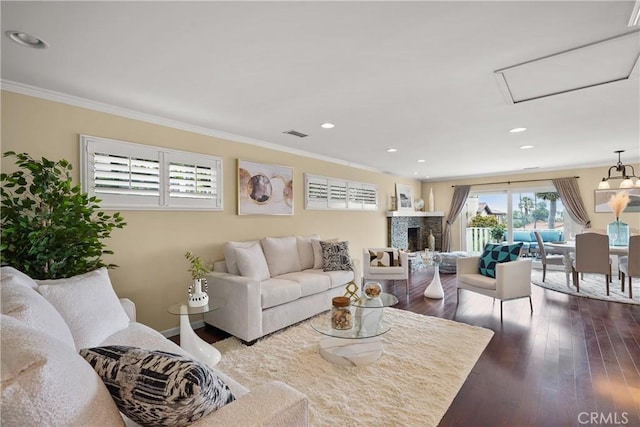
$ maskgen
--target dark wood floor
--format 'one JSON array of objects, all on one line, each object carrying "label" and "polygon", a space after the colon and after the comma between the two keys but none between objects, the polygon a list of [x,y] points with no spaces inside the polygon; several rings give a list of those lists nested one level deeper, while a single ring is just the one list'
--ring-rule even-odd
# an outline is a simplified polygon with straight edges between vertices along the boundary
[{"label": "dark wood floor", "polygon": [[[410,296],[406,298],[404,283],[398,282],[395,288],[389,284],[387,290],[397,295],[401,301],[396,307],[414,312],[458,321],[491,329],[495,334],[442,420],[439,426],[550,426],[617,425],[640,426],[640,306],[599,301],[562,294],[532,285],[533,315],[527,299],[504,302],[504,321],[500,322],[500,302],[466,291],[461,291],[459,307],[456,312],[455,275],[441,275],[446,297],[442,300],[427,300],[422,294],[432,277],[432,269],[413,273],[410,282]],[[227,336],[214,328],[206,327],[197,331],[202,338],[212,343]],[[407,389],[407,399],[414,391]]]}]

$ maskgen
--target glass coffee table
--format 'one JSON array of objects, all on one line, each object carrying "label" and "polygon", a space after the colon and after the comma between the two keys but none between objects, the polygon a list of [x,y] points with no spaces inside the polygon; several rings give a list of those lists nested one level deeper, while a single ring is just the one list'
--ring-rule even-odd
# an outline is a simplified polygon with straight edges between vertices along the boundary
[{"label": "glass coffee table", "polygon": [[382,293],[378,297],[370,299],[363,295],[360,301],[351,301],[351,307],[353,318],[353,327],[346,330],[339,330],[332,328],[331,317],[331,312],[324,313],[311,319],[311,325],[314,330],[324,335],[319,344],[321,357],[334,364],[349,366],[357,366],[371,363],[379,359],[383,352],[381,335],[391,330],[391,323],[383,317],[384,308],[395,305],[399,300],[393,295]]}]

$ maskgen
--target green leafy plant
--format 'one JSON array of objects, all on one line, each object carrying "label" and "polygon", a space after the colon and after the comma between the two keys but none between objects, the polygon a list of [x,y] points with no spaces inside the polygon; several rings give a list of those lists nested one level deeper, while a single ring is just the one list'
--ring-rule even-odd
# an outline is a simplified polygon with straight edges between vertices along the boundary
[{"label": "green leafy plant", "polygon": [[53,161],[43,158],[36,160],[27,154],[8,151],[3,157],[15,157],[19,169],[11,174],[0,173],[2,209],[0,214],[1,226],[0,262],[4,265],[11,265],[36,279],[54,279],[70,277],[103,267],[114,268],[115,264],[105,264],[102,260],[103,255],[112,253],[103,242],[114,228],[121,228],[126,224],[119,213],[108,215],[99,210],[99,199],[83,193],[78,185],[73,186],[71,176],[72,166],[67,160]]},{"label": "green leafy plant", "polygon": [[506,228],[504,224],[500,224],[493,226],[490,231],[490,236],[498,242],[500,242],[503,240],[504,236],[506,233]]},{"label": "green leafy plant", "polygon": [[190,262],[190,267],[188,271],[190,272],[193,280],[204,278],[206,274],[210,272],[210,268],[204,266],[200,257],[196,256],[188,250],[185,254],[185,258]]},{"label": "green leafy plant", "polygon": [[485,228],[489,228],[494,227],[498,225],[498,221],[495,216],[491,215],[484,216],[477,214],[469,221],[469,226],[472,227]]}]

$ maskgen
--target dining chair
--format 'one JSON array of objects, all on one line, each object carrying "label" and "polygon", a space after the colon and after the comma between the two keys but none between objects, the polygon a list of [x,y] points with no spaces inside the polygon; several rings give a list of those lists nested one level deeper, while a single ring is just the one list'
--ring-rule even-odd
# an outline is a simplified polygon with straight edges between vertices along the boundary
[{"label": "dining chair", "polygon": [[[609,236],[608,235],[606,229],[590,228],[584,228],[586,229],[582,229],[581,233],[595,233],[605,235]],[[610,266],[614,263],[614,257],[617,255],[610,255]],[[619,270],[618,272],[618,277],[619,281],[621,278],[621,274]],[[611,269],[610,267],[610,272],[609,271],[610,279],[611,281]],[[580,276],[583,278],[583,275]]]},{"label": "dining chair", "polygon": [[609,239],[607,235],[596,233],[584,233],[576,235],[575,241],[575,257],[572,268],[573,279],[577,292],[579,292],[579,273],[593,273],[605,275],[606,291],[607,297],[609,294],[609,286],[611,279],[611,262],[609,252]]},{"label": "dining chair", "polygon": [[544,283],[546,276],[546,271],[547,265],[564,265],[564,255],[555,255],[547,254],[543,239],[542,238],[538,231],[533,231],[538,244],[538,252],[542,265],[543,271],[543,275],[542,280]]},{"label": "dining chair", "polygon": [[621,291],[624,292],[625,282],[625,276],[628,277],[628,286],[629,298],[633,299],[632,292],[632,277],[640,278],[640,235],[629,236],[628,255],[620,257],[619,262],[619,268],[621,275]]}]

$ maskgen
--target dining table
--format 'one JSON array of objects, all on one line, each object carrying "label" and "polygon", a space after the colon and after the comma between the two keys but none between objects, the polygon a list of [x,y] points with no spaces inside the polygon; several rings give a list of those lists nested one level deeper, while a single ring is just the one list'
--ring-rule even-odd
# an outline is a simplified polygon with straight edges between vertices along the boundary
[{"label": "dining table", "polygon": [[[563,256],[563,261],[566,278],[567,287],[571,287],[571,278],[573,267],[573,259],[570,254],[575,252],[575,241],[566,241],[564,242],[545,242],[545,247],[548,247],[552,249],[551,253],[561,253]],[[609,246],[609,251],[610,255],[615,255],[619,256],[628,255],[628,246]]]}]

